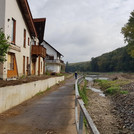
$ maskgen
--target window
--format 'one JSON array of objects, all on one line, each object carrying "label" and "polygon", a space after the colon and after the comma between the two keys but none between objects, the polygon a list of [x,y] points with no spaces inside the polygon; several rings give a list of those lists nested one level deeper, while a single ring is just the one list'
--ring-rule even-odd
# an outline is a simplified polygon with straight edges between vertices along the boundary
[{"label": "window", "polygon": [[25,76],[25,56],[23,56],[23,73]]},{"label": "window", "polygon": [[49,56],[49,60],[54,60],[54,56]]},{"label": "window", "polygon": [[24,28],[24,45],[23,45],[25,49],[26,47],[26,30]]},{"label": "window", "polygon": [[15,21],[12,17],[12,24],[11,29],[12,27],[11,39],[11,43],[15,44],[16,32],[16,19]]},{"label": "window", "polygon": [[13,53],[8,53],[8,60],[7,58],[8,66],[8,70],[14,70],[14,57],[15,57]]},{"label": "window", "polygon": [[28,47],[30,44],[30,40],[28,36]]}]

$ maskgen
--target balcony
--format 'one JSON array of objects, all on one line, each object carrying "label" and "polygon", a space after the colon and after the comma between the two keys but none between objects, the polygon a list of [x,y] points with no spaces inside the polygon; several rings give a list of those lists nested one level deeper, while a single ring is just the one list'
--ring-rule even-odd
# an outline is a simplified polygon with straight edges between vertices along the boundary
[{"label": "balcony", "polygon": [[38,45],[39,46],[35,45],[32,45],[31,51],[31,55],[41,56],[41,57],[45,58],[46,56],[46,48],[42,47],[44,46]]},{"label": "balcony", "polygon": [[46,63],[54,64],[58,64],[63,65],[64,63],[64,61],[57,59],[52,60],[46,59],[46,61],[45,59]]}]

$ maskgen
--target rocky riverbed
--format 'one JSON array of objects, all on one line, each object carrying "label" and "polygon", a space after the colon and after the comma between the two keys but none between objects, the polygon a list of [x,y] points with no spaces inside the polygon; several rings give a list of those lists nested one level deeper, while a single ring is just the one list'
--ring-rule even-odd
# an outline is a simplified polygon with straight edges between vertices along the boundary
[{"label": "rocky riverbed", "polygon": [[120,119],[119,121],[122,127],[125,128],[126,128],[132,131],[133,134],[134,134],[134,84],[132,81],[132,83],[125,85],[122,87],[122,90],[128,91],[128,94],[120,95],[115,95],[112,99],[114,103],[115,101],[114,106],[115,104],[114,110],[115,108],[115,114],[120,117],[118,118]]},{"label": "rocky riverbed", "polygon": [[[88,90],[88,96],[89,100],[88,107],[87,107],[89,112],[91,115],[97,127],[102,134],[134,134],[134,75],[132,74],[115,74],[111,75],[104,75],[112,80],[124,80],[129,81],[129,84],[122,85],[121,88],[122,91],[127,91],[127,93],[125,94],[121,94],[109,95],[105,97],[100,96],[96,93],[90,90]],[[93,85],[93,83],[89,82],[89,86]],[[101,88],[97,85],[94,85],[94,87]]]}]

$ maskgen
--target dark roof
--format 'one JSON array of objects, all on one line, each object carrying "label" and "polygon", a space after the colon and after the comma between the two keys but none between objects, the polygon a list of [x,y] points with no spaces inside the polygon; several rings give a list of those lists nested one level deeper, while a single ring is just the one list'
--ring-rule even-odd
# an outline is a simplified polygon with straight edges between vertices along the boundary
[{"label": "dark roof", "polygon": [[36,36],[37,38],[37,33],[35,28],[32,15],[30,9],[29,5],[27,1],[28,0],[17,0],[18,3],[21,10],[23,16],[27,25],[28,25],[29,33],[30,31],[31,36]]},{"label": "dark roof", "polygon": [[42,43],[44,38],[44,34],[46,21],[46,18],[35,18],[37,19],[33,19],[34,23],[38,36],[39,42]]},{"label": "dark roof", "polygon": [[64,57],[64,56],[53,47],[47,42],[44,40],[44,42],[57,52],[58,54]]}]

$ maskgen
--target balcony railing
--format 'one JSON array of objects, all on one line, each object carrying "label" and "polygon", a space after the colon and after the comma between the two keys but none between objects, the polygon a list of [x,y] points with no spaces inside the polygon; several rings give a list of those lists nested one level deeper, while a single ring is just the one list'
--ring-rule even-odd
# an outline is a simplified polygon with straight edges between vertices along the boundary
[{"label": "balcony railing", "polygon": [[31,55],[35,55],[40,56],[44,58],[46,57],[46,48],[42,47],[44,46],[38,45],[39,46],[35,45],[32,45],[31,54]]},{"label": "balcony railing", "polygon": [[64,64],[64,61],[58,59],[50,60],[46,59],[46,61],[45,59],[46,63],[60,64]]}]

